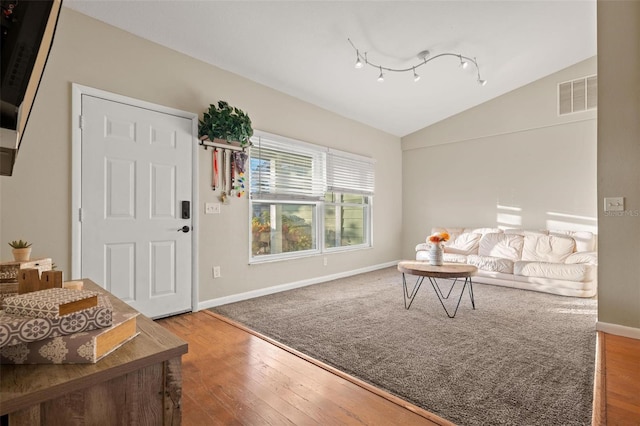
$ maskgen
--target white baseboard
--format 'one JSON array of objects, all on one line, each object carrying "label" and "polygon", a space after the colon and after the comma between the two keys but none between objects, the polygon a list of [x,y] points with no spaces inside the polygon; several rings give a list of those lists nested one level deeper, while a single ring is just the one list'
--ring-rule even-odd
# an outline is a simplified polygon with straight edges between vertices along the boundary
[{"label": "white baseboard", "polygon": [[611,334],[629,338],[636,339],[640,340],[640,328],[631,327],[615,324],[607,323],[598,321],[596,324],[596,330]]},{"label": "white baseboard", "polygon": [[343,272],[289,283],[260,289],[219,298],[203,301],[198,303],[198,310],[211,308],[213,307],[250,299],[266,295],[293,289],[347,277],[377,270],[397,265],[399,260],[382,264],[374,265],[363,268]]}]

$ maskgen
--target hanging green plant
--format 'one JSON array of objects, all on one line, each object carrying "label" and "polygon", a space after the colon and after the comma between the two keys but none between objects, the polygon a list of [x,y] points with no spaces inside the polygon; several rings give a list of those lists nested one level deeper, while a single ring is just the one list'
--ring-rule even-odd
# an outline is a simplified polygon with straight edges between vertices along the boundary
[{"label": "hanging green plant", "polygon": [[203,119],[199,121],[199,135],[201,139],[206,138],[212,141],[215,139],[222,139],[230,143],[238,141],[243,147],[249,144],[249,140],[253,134],[252,124],[248,115],[238,108],[229,106],[227,102],[219,100],[218,105],[210,104],[208,111],[203,114]]}]

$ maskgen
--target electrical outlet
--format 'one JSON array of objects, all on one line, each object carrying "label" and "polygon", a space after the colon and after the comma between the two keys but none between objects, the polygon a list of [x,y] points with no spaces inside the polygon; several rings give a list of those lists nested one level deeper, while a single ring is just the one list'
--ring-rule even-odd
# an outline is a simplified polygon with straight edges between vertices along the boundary
[{"label": "electrical outlet", "polygon": [[327,257],[324,257],[323,260],[323,265],[326,266],[328,265],[328,261]]},{"label": "electrical outlet", "polygon": [[220,203],[205,203],[205,214],[220,214],[220,211],[221,207]]},{"label": "electrical outlet", "polygon": [[220,266],[214,266],[213,269],[213,278],[220,278],[221,276],[221,271]]}]

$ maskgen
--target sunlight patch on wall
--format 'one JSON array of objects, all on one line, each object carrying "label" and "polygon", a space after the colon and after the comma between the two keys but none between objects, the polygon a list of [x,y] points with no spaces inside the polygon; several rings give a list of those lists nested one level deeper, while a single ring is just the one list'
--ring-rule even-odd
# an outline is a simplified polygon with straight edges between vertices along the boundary
[{"label": "sunlight patch on wall", "polygon": [[546,221],[546,229],[569,231],[588,231],[597,234],[597,218],[595,217],[584,216],[568,214],[557,212],[546,212],[547,216],[551,216]]},{"label": "sunlight patch on wall", "polygon": [[520,207],[497,204],[496,207],[498,211],[496,219],[498,227],[501,229],[518,228],[522,226],[522,217],[520,213],[522,210]]}]

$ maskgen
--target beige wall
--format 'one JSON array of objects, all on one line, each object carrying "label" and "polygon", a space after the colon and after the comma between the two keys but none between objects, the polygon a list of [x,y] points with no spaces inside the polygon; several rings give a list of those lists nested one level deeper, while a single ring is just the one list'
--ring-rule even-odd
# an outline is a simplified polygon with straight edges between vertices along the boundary
[{"label": "beige wall", "polygon": [[426,128],[402,138],[403,154],[403,257],[413,257],[415,244],[422,242],[433,226],[502,226],[506,227],[597,230],[596,183],[596,111],[591,111],[558,117],[556,104],[558,83],[596,74],[596,61],[594,57]]},{"label": "beige wall", "polygon": [[[598,2],[598,69],[599,91],[596,199],[596,170],[595,113],[585,113],[561,119],[555,115],[555,85],[560,81],[597,73],[594,58],[403,138],[401,153],[398,139],[138,38],[64,8],[58,32],[13,177],[0,177],[0,258],[11,258],[7,241],[22,237],[34,242],[34,256],[51,256],[65,273],[71,269],[71,82],[77,83],[201,114],[208,104],[222,98],[250,113],[257,129],[376,157],[375,249],[328,256],[328,267],[323,267],[321,258],[248,266],[247,206],[236,203],[224,208],[221,216],[202,216],[200,227],[200,300],[206,300],[253,289],[346,271],[412,256],[414,246],[433,225],[482,225],[516,219],[500,206],[518,207],[523,227],[545,227],[558,218],[580,226],[593,226],[593,218],[598,216],[600,260],[599,277],[599,321],[640,328],[640,228],[640,217],[631,215],[639,210],[640,110],[640,2]],[[627,215],[622,217],[603,216],[602,197],[625,196]],[[200,150],[200,204],[216,199],[208,187],[207,152]],[[221,265],[223,277],[214,281],[210,274],[212,264]]]},{"label": "beige wall", "polygon": [[[598,146],[598,224],[600,232],[599,247],[599,322],[621,325],[640,329],[640,120],[640,1],[598,1],[598,61],[599,77]],[[603,197],[625,196],[625,216],[606,216],[603,209]]]},{"label": "beige wall", "polygon": [[[374,202],[374,249],[328,255],[328,266],[323,266],[323,256],[248,266],[248,199],[235,199],[217,215],[201,215],[198,233],[200,242],[199,257],[200,300],[204,301],[247,291],[364,268],[396,260],[400,255],[400,245],[402,197],[398,189],[401,181],[401,152],[399,138],[373,129],[119,30],[63,7],[55,41],[15,169],[14,177],[2,178],[0,236],[7,241],[17,238],[27,239],[34,242],[33,256],[50,256],[66,274],[71,272],[71,227],[74,216],[71,211],[71,82],[183,110],[201,114],[209,105],[221,99],[241,108],[251,116],[255,128],[293,138],[369,156],[376,158],[376,194]],[[196,207],[202,212],[204,203],[218,200],[209,187],[210,151],[199,150],[200,179],[199,183],[200,205]],[[213,281],[211,270],[214,265],[221,266],[222,277]],[[9,247],[3,243],[0,253],[3,259],[11,258]]]}]

